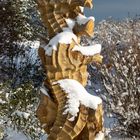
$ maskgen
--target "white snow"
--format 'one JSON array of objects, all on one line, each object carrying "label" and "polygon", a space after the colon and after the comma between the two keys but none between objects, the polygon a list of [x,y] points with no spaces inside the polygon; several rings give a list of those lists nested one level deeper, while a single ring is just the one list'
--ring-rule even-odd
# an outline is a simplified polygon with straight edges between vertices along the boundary
[{"label": "white snow", "polygon": [[5,96],[6,100],[9,100],[9,98],[8,98],[10,94],[11,93],[7,93],[6,91]]},{"label": "white snow", "polygon": [[26,136],[23,132],[19,132],[16,130],[11,129],[13,128],[7,128],[6,133],[7,135],[5,139],[3,140],[32,140],[30,138]]},{"label": "white snow", "polygon": [[88,80],[87,84],[88,86],[92,86],[92,84],[90,80]]},{"label": "white snow", "polygon": [[104,138],[104,134],[101,130],[100,132],[96,134],[95,140],[103,140]]},{"label": "white snow", "polygon": [[39,48],[40,44],[40,42],[38,41],[28,41],[30,40],[27,41],[17,42],[18,44],[26,46],[30,46],[31,48],[35,49]]},{"label": "white snow", "polygon": [[0,104],[5,104],[7,102],[3,101],[0,97]]},{"label": "white snow", "polygon": [[40,89],[40,90],[42,93],[50,98],[49,94],[48,94],[47,90],[43,85]]},{"label": "white snow", "polygon": [[[44,47],[46,54],[46,55],[50,56],[52,55],[52,51],[54,50],[57,51],[57,49],[58,43],[65,44],[70,44],[72,41],[73,40],[78,44],[77,40],[77,36],[72,32],[72,30],[75,24],[75,21],[71,19],[66,19],[66,20],[68,27],[69,28],[63,28],[63,32],[59,33],[51,39],[47,45],[45,46]],[[95,21],[94,17],[88,17],[88,18],[81,14],[79,14],[76,18],[77,23],[81,25],[82,24],[84,24],[90,20],[91,20]],[[88,53],[92,51],[93,52],[92,48],[91,50],[92,47],[87,46],[90,48],[86,51],[83,51],[83,48],[81,47],[80,51],[86,53],[84,54],[92,55],[92,53]],[[97,48],[99,49],[98,46]],[[95,50],[97,50],[96,48]]]},{"label": "white snow", "polygon": [[[69,18],[65,20],[67,24],[70,29],[74,29],[73,28],[75,25],[75,21]],[[65,28],[64,27],[64,29],[65,29]]]},{"label": "white snow", "polygon": [[88,93],[84,87],[77,81],[72,79],[63,79],[65,80],[60,80],[54,83],[55,84],[60,84],[60,86],[67,94],[68,92],[68,98],[67,105],[65,106],[66,108],[64,112],[64,114],[70,113],[73,117],[69,119],[71,120],[69,121],[73,121],[77,115],[78,111],[79,113],[79,108],[80,104],[85,105],[87,107],[91,108],[95,110],[97,109],[98,105],[102,103],[102,101],[99,97],[95,96],[92,95]]},{"label": "white snow", "polygon": [[96,45],[87,46],[75,45],[75,48],[74,46],[73,51],[79,51],[80,52],[84,55],[88,56],[92,56],[101,52],[101,45],[99,44],[94,44]]},{"label": "white snow", "polygon": [[20,110],[16,110],[16,111],[12,113],[12,116],[16,114],[17,115],[20,117],[25,117],[23,118],[28,119],[30,115],[29,113],[18,111]]},{"label": "white snow", "polygon": [[40,41],[32,41],[31,46],[29,47],[36,49],[38,49],[40,45]]},{"label": "white snow", "polygon": [[57,50],[57,47],[58,43],[65,44],[70,44],[72,41],[73,39],[76,43],[77,41],[77,36],[71,31],[73,30],[71,30],[67,28],[67,30],[66,28],[63,32],[59,33],[51,39],[47,46],[44,47],[45,51],[46,51],[46,55],[51,56],[52,54],[52,50]]},{"label": "white snow", "polygon": [[76,18],[77,23],[80,25],[87,23],[89,20],[93,20],[94,23],[95,19],[95,18],[91,16],[92,17],[87,17],[81,14],[79,14]]}]

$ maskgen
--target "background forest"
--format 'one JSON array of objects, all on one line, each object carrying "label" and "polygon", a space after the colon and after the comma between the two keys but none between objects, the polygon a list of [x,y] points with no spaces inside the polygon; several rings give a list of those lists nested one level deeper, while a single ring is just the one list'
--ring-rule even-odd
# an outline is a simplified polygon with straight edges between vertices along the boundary
[{"label": "background forest", "polygon": [[[0,139],[5,140],[44,140],[46,136],[40,125],[35,113],[36,109],[38,105],[40,96],[38,91],[43,81],[44,74],[37,52],[41,40],[46,40],[47,36],[47,29],[45,29],[41,23],[39,15],[37,11],[35,2],[31,0],[2,0],[0,3]],[[83,38],[83,42],[93,41],[102,44],[102,54],[104,57],[102,65],[90,64],[88,68],[89,74],[89,79],[87,88],[91,94],[95,94],[101,97],[104,103],[104,123],[106,134],[106,139],[121,138],[140,139],[140,17],[138,16],[132,18],[126,18],[120,21],[111,19],[104,20],[96,24],[95,29],[95,35],[92,39],[87,38]]]}]

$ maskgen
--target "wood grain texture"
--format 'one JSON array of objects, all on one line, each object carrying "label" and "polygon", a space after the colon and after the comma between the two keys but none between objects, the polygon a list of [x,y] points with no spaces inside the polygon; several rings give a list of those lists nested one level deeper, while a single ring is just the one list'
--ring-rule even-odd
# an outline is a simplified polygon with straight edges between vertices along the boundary
[{"label": "wood grain texture", "polygon": [[[40,103],[37,110],[37,115],[44,129],[48,135],[48,140],[94,140],[97,133],[103,129],[103,123],[102,119],[103,115],[102,105],[100,104],[96,110],[90,109],[82,104],[80,105],[78,114],[74,121],[68,120],[73,116],[70,114],[63,114],[68,100],[67,93],[57,84],[53,83],[63,79],[72,79],[76,80],[80,83],[85,87],[87,83],[87,79],[88,75],[87,70],[87,65],[92,62],[98,63],[102,63],[102,57],[99,53],[93,56],[85,56],[81,53],[77,51],[73,51],[74,46],[77,44],[73,41],[69,44],[62,44],[58,43],[57,50],[53,50],[51,56],[46,55],[44,48],[39,48],[38,53],[43,65],[46,72],[46,78],[44,81],[44,86],[48,88],[48,93],[50,97],[48,97],[42,94]],[[54,37],[58,33],[62,32],[64,27],[68,27],[65,19],[70,18],[75,19],[78,14],[82,12],[79,6],[83,6],[92,7],[92,0],[38,0],[38,5],[42,20],[45,26],[47,27],[49,36],[50,38]],[[77,35],[80,41],[81,35],[92,36],[94,31],[94,24],[93,20],[90,20],[85,23],[86,24],[80,25],[76,23],[72,31]]]},{"label": "wood grain texture", "polygon": [[48,31],[48,35],[50,38],[56,35],[56,33],[62,32],[64,27],[67,27],[67,24],[65,20],[66,18],[70,18],[73,19],[81,13],[82,15],[82,12],[80,6],[84,6],[91,7],[92,5],[92,1],[90,0],[37,0],[38,6],[38,8],[40,12],[41,18],[45,26],[47,27]]}]

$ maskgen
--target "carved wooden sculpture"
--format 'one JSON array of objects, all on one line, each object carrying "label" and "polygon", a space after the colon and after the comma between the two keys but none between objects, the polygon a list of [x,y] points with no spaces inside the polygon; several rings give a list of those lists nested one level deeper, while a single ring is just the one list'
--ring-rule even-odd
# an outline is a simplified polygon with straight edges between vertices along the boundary
[{"label": "carved wooden sculpture", "polygon": [[[80,40],[82,35],[86,35],[90,36],[93,35],[94,23],[93,18],[87,18],[82,15],[81,6],[86,7],[92,7],[92,0],[38,0],[38,5],[44,25],[48,28],[48,32],[50,40],[46,46],[39,48],[39,55],[46,71],[46,79],[44,82],[44,88],[41,88],[41,101],[37,110],[37,115],[43,127],[48,135],[48,140],[92,140],[96,139],[97,135],[103,130],[103,124],[102,119],[103,113],[101,100],[97,97],[95,97],[87,93],[83,86],[86,86],[88,74],[87,73],[87,66],[90,62],[101,63],[102,61],[102,56],[100,55],[97,46],[100,50],[100,45],[88,46],[86,47],[80,46]],[[68,21],[70,19],[74,23],[72,27]],[[91,52],[95,50],[97,49],[96,53]],[[79,14],[82,18],[78,19]],[[86,52],[82,51],[86,48]]]}]

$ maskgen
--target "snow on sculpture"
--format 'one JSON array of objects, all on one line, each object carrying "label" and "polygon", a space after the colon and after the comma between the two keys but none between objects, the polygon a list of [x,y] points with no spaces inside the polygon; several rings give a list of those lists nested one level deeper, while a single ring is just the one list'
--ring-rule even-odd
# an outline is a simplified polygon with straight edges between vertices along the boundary
[{"label": "snow on sculpture", "polygon": [[83,14],[83,7],[92,7],[92,0],[38,0],[38,5],[41,16],[44,23],[48,30],[48,34],[50,39],[48,43],[44,45],[39,48],[39,55],[46,71],[46,78],[43,86],[40,90],[41,96],[41,100],[37,110],[37,115],[43,127],[48,135],[48,140],[95,140],[103,130],[103,125],[102,116],[103,118],[102,102],[100,98],[89,94],[84,87],[87,83],[87,79],[88,75],[87,70],[87,66],[90,62],[101,63],[102,61],[102,56],[100,55],[101,47],[99,44],[92,44],[89,46],[82,46],[80,43],[82,36],[92,36],[94,31],[94,18],[92,17],[87,18]]}]

